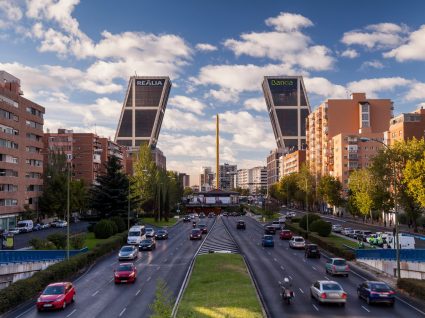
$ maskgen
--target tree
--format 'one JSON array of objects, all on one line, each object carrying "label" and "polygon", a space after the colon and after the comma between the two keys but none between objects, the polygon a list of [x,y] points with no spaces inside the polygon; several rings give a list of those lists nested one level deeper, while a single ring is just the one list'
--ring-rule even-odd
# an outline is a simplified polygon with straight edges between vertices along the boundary
[{"label": "tree", "polygon": [[79,211],[80,213],[84,210],[85,210],[88,204],[89,199],[89,195],[88,190],[85,184],[84,180],[72,180],[71,185],[70,183],[71,209],[73,211]]},{"label": "tree", "polygon": [[288,204],[290,204],[292,200],[295,200],[297,191],[299,191],[297,182],[298,180],[298,173],[294,173],[287,175],[283,176],[279,182],[279,190],[282,194],[283,200]]},{"label": "tree", "polygon": [[187,196],[186,197],[193,194],[193,189],[190,187],[185,187],[183,192],[183,196]]},{"label": "tree", "polygon": [[341,196],[342,186],[341,182],[336,178],[332,176],[326,175],[320,179],[318,186],[318,193],[323,200],[327,203],[332,206],[341,206],[342,202]]},{"label": "tree", "polygon": [[312,176],[308,169],[307,165],[304,164],[301,168],[299,174],[298,172],[297,185],[298,189],[301,191],[304,197],[304,202],[308,205],[304,208],[308,211],[309,204],[313,203],[315,199],[315,181],[314,176]]},{"label": "tree", "polygon": [[127,216],[128,210],[128,201],[129,197],[128,193],[129,181],[127,176],[122,171],[122,166],[116,156],[110,156],[105,164],[105,173],[97,177],[96,182],[91,189],[91,207],[96,210],[102,218],[113,216]]},{"label": "tree", "polygon": [[409,160],[407,161],[406,166],[404,170],[405,184],[406,184],[408,193],[419,203],[422,208],[425,208],[425,152],[424,152],[421,159],[417,160],[419,161]]},{"label": "tree", "polygon": [[372,220],[373,196],[372,192],[374,189],[373,177],[371,173],[368,169],[361,169],[352,172],[349,178],[349,187],[352,192],[352,195],[354,199],[354,203],[358,209],[361,214],[365,216],[369,214]]}]

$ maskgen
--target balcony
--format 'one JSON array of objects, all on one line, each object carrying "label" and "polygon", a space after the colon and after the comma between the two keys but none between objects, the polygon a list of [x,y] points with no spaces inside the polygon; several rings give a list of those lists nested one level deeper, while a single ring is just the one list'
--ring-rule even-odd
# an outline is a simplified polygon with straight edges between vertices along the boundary
[{"label": "balcony", "polygon": [[100,165],[101,161],[101,156],[98,154],[94,154],[93,157],[93,163],[99,163]]},{"label": "balcony", "polygon": [[350,160],[358,160],[358,154],[356,153],[349,153],[348,158]]},{"label": "balcony", "polygon": [[348,169],[351,170],[355,170],[359,168],[359,165],[357,161],[349,161],[348,164]]}]

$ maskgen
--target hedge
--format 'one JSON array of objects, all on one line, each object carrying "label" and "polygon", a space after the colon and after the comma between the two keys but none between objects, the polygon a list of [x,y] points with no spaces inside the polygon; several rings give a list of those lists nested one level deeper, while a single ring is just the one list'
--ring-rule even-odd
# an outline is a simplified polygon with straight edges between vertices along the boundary
[{"label": "hedge", "polygon": [[332,228],[332,224],[321,219],[319,219],[311,223],[310,230],[317,233],[321,236],[323,237],[327,237],[330,235]]},{"label": "hedge", "polygon": [[54,282],[70,280],[77,275],[83,272],[87,267],[95,262],[98,258],[119,248],[126,242],[127,232],[123,232],[115,235],[99,243],[91,250],[85,253],[74,256],[67,261],[63,261],[52,265],[45,269],[34,274],[33,276],[26,279],[20,280],[1,290],[0,291],[0,315],[14,308],[24,302],[34,298],[49,284]]},{"label": "hedge", "polygon": [[423,280],[407,278],[399,278],[397,282],[397,287],[407,292],[411,295],[423,301],[425,301],[425,281]]},{"label": "hedge", "polygon": [[118,229],[117,225],[112,221],[105,219],[103,219],[94,226],[94,230],[95,236],[98,239],[105,239],[110,237],[116,233],[117,233]]},{"label": "hedge", "polygon": [[303,216],[299,222],[299,226],[304,229],[306,230],[307,228],[307,214],[308,216],[308,222],[309,228],[312,224],[312,223],[316,221],[316,220],[320,220],[322,218],[318,215],[313,213],[308,213]]},{"label": "hedge", "polygon": [[286,228],[297,234],[307,238],[311,242],[316,244],[325,250],[335,255],[346,259],[351,260],[355,259],[355,254],[348,250],[339,247],[325,241],[320,236],[315,234],[311,232],[307,235],[307,231],[301,228],[297,225],[291,222],[292,223],[286,222]]}]

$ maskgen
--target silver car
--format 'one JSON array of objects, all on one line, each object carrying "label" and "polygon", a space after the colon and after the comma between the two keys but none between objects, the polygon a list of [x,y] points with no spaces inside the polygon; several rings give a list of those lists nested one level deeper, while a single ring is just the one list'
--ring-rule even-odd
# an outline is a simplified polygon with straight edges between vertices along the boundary
[{"label": "silver car", "polygon": [[311,285],[310,290],[311,297],[315,299],[321,303],[336,303],[342,306],[344,306],[346,302],[347,298],[347,293],[343,289],[340,284],[334,281],[318,280]]},{"label": "silver car", "polygon": [[155,237],[155,230],[152,228],[147,228],[146,227],[145,232],[147,238],[154,237]]},{"label": "silver car", "polygon": [[135,260],[138,256],[138,250],[136,246],[132,245],[126,245],[121,248],[118,255],[119,260]]},{"label": "silver car", "polygon": [[289,246],[292,248],[304,249],[305,247],[305,241],[303,237],[299,236],[295,236],[291,238],[289,242]]}]

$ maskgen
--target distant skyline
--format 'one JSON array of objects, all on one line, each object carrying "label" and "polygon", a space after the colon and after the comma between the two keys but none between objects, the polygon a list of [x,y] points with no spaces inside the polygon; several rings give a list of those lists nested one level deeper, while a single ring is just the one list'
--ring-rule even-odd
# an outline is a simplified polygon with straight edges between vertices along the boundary
[{"label": "distant skyline", "polygon": [[190,174],[192,185],[197,180],[201,166],[215,167],[215,114],[219,112],[221,121],[220,163],[238,164],[238,169],[264,165],[266,156],[276,145],[261,89],[263,75],[303,75],[312,111],[327,98],[348,98],[351,92],[365,92],[370,98],[391,98],[394,102],[394,114],[412,111],[425,104],[425,1],[390,2],[381,0],[371,1],[241,1],[157,1],[63,0],[0,0],[0,68],[21,79],[24,96],[46,107],[45,128],[51,131],[63,128],[97,133],[102,136],[114,138],[129,76],[136,75],[170,76],[173,84],[158,144],[167,157],[167,168]]}]

